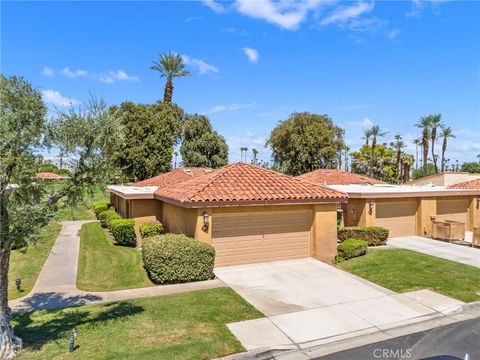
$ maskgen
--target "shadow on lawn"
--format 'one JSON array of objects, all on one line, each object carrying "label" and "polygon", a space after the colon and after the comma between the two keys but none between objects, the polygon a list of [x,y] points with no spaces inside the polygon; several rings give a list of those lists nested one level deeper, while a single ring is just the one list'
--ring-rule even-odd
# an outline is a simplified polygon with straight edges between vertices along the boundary
[{"label": "shadow on lawn", "polygon": [[[84,307],[69,309],[48,310],[39,314],[30,312],[24,313],[13,314],[12,321],[16,335],[22,338],[26,349],[37,350],[47,343],[65,338],[66,345],[73,328],[77,328],[81,337],[81,331],[80,326],[88,324],[97,324],[102,322],[131,316],[145,311],[142,307],[126,302],[115,302],[98,305],[94,312]],[[41,317],[45,317],[45,322]]]},{"label": "shadow on lawn", "polygon": [[28,311],[50,309],[58,309],[63,308],[84,305],[93,302],[102,300],[102,298],[98,296],[89,294],[83,295],[67,296],[61,293],[51,292],[44,293],[35,293],[30,296],[26,299],[22,301],[22,304],[18,308],[19,311]]}]

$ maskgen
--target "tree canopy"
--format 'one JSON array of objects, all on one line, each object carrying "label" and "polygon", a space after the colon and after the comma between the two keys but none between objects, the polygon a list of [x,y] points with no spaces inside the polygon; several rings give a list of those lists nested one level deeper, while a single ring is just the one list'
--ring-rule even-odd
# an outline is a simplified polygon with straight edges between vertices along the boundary
[{"label": "tree canopy", "polygon": [[183,132],[183,139],[180,151],[183,160],[184,166],[191,167],[202,167],[217,168],[228,164],[228,146],[224,138],[215,131],[214,131],[208,118],[203,115],[188,115],[185,120]]},{"label": "tree canopy", "polygon": [[480,163],[472,162],[466,162],[461,165],[460,171],[464,172],[475,173],[480,173]]},{"label": "tree canopy", "polygon": [[167,171],[171,170],[172,157],[174,149],[180,138],[184,115],[183,109],[174,104],[169,103],[145,104],[135,104],[131,102],[124,102],[120,106],[111,108],[111,112],[122,121],[125,141],[115,156],[116,163],[121,167],[123,172],[129,179],[137,181],[145,179]]},{"label": "tree canopy", "polygon": [[345,150],[344,135],[344,130],[340,127],[335,125],[330,117],[306,112],[291,114],[288,119],[280,122],[271,132],[267,144],[272,150],[274,162],[287,173],[291,175],[297,175],[321,168],[337,168],[340,151]]},{"label": "tree canopy", "polygon": [[394,149],[388,147],[383,144],[377,144],[372,153],[372,146],[364,144],[360,150],[351,153],[352,161],[351,165],[353,172],[364,175],[370,175],[377,179],[388,182],[395,182],[397,179],[397,155]]}]

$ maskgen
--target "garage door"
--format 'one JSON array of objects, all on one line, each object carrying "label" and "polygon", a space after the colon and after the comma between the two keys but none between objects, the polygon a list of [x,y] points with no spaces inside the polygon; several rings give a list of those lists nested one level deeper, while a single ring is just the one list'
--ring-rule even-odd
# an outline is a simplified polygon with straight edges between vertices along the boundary
[{"label": "garage door", "polygon": [[281,212],[262,212],[215,214],[212,218],[212,243],[216,250],[216,266],[221,266],[290,259],[310,257],[310,233],[312,221],[312,211],[283,211]]},{"label": "garage door", "polygon": [[376,209],[376,225],[389,229],[389,237],[409,236],[416,235],[416,217],[417,205],[416,201],[410,201],[406,202],[377,202]]},{"label": "garage door", "polygon": [[437,219],[442,220],[446,219],[451,220],[465,222],[463,223],[467,224],[467,213],[469,204],[467,199],[450,199],[446,200],[437,200]]}]

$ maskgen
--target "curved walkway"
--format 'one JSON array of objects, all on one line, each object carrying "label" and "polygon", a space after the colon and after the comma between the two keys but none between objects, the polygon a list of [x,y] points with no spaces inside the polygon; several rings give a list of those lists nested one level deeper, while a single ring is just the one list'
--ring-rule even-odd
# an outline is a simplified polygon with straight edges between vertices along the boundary
[{"label": "curved walkway", "polygon": [[91,221],[68,221],[62,223],[63,227],[40,273],[36,283],[30,294],[24,297],[10,301],[9,305],[13,311],[28,311],[44,309],[51,309],[82,305],[95,302],[115,301],[154,296],[197,290],[216,288],[226,286],[223,282],[217,279],[206,281],[131,289],[103,292],[87,292],[77,289],[76,284],[78,261],[80,245],[80,238],[79,233],[82,225]]}]

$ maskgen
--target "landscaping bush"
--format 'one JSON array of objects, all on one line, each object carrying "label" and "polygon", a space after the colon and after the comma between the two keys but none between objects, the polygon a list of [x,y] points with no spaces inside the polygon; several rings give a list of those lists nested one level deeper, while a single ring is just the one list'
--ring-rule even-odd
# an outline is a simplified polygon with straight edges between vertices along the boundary
[{"label": "landscaping bush", "polygon": [[338,254],[335,262],[341,262],[341,261],[356,257],[361,256],[366,254],[368,249],[368,241],[350,238],[344,241],[337,246]]},{"label": "landscaping bush", "polygon": [[143,259],[144,265],[152,281],[157,284],[174,283],[207,280],[214,277],[213,271],[215,255],[215,249],[210,245],[188,237],[184,235],[172,234],[166,234],[147,238],[143,243]]},{"label": "landscaping bush", "polygon": [[94,202],[92,206],[92,209],[96,216],[98,220],[99,218],[99,214],[109,209],[112,205],[109,201],[97,201],[99,202]]},{"label": "landscaping bush", "polygon": [[115,240],[119,245],[130,246],[135,246],[136,242],[135,229],[134,227],[135,223],[133,219],[113,219],[110,223],[110,228],[113,236]]},{"label": "landscaping bush", "polygon": [[121,219],[121,217],[114,209],[110,209],[102,212],[98,215],[98,220],[99,218],[102,227],[105,228],[109,227],[111,221],[115,219]]},{"label": "landscaping bush", "polygon": [[385,245],[387,241],[389,233],[389,230],[382,227],[344,227],[339,229],[338,230],[338,239],[341,241],[351,238],[353,238],[367,241],[369,246]]},{"label": "landscaping bush", "polygon": [[145,238],[157,235],[161,235],[163,233],[164,229],[163,225],[158,222],[154,222],[156,223],[146,223],[140,224],[139,229],[142,239]]}]

